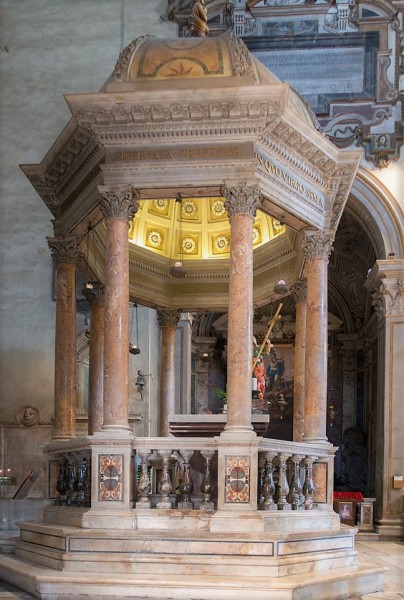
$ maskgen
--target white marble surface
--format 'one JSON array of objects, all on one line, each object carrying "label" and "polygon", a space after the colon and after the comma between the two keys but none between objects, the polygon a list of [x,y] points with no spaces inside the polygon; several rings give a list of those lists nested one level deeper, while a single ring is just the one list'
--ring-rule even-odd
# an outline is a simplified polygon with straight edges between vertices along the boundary
[{"label": "white marble surface", "polygon": [[[400,600],[404,599],[404,543],[384,541],[358,541],[356,545],[359,553],[360,562],[365,563],[369,561],[388,568],[389,569],[385,574],[385,580],[384,591],[363,595],[357,595],[345,600]],[[4,598],[11,600],[34,600],[34,596],[27,593],[0,580],[0,600]],[[148,600],[139,597],[136,600]],[[115,600],[112,596],[107,600]],[[94,600],[93,598],[87,597],[90,600]]]}]

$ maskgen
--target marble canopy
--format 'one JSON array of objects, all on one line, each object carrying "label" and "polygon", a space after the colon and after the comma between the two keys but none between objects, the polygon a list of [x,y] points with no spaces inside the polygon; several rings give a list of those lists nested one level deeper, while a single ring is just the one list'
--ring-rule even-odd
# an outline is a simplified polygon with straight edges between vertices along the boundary
[{"label": "marble canopy", "polygon": [[[303,260],[299,251],[300,232],[307,228],[335,233],[359,163],[361,151],[337,149],[322,133],[305,101],[287,84],[281,82],[254,57],[239,38],[227,33],[212,37],[164,40],[149,36],[138,38],[123,50],[109,79],[100,92],[65,95],[72,118],[40,164],[21,167],[54,216],[55,235],[85,235],[89,227],[97,227],[97,242],[92,250],[89,244],[82,244],[83,253],[95,276],[102,281],[104,227],[99,206],[99,186],[137,189],[140,200],[173,199],[181,192],[182,198],[221,199],[221,186],[243,181],[258,184],[262,196],[261,211],[287,225],[287,234],[257,249],[254,254],[254,303],[258,306],[267,302],[279,272],[279,256],[283,262],[282,270],[291,284],[302,272]],[[145,305],[196,310],[201,308],[201,297],[207,310],[226,310],[229,260],[211,261],[195,258],[185,278],[176,281],[169,274],[169,261],[138,245],[130,244],[130,296]]]}]

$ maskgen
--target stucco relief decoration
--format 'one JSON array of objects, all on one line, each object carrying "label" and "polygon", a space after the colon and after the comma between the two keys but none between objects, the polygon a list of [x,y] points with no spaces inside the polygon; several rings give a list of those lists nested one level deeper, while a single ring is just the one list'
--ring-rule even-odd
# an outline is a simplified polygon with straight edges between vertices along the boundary
[{"label": "stucco relief decoration", "polygon": [[153,200],[152,205],[151,212],[155,212],[158,214],[168,215],[169,204],[169,201],[166,199],[157,199]]},{"label": "stucco relief decoration", "polygon": [[188,237],[184,237],[182,241],[181,246],[182,251],[186,254],[193,254],[198,251],[197,250],[197,243],[194,238]]},{"label": "stucco relief decoration", "polygon": [[81,258],[80,243],[80,238],[76,236],[66,237],[59,237],[48,237],[47,240],[55,265],[62,264],[70,264],[76,266]]},{"label": "stucco relief decoration", "polygon": [[251,55],[243,41],[238,37],[231,34],[227,34],[230,42],[234,72],[236,76],[254,75],[254,69],[252,60]]},{"label": "stucco relief decoration", "polygon": [[100,207],[105,218],[117,218],[125,220],[129,222],[135,215],[139,208],[137,201],[139,197],[138,191],[133,188],[124,190],[113,188],[106,189],[104,188],[100,188]]},{"label": "stucco relief decoration", "polygon": [[123,502],[123,492],[122,481],[123,473],[124,455],[99,455],[99,486],[98,501],[114,501]]},{"label": "stucco relief decoration", "polygon": [[181,209],[184,217],[191,220],[195,220],[198,216],[198,212],[196,203],[192,200],[190,199],[186,199],[182,201]]},{"label": "stucco relief decoration", "polygon": [[135,39],[127,46],[123,49],[119,56],[113,72],[112,77],[114,80],[121,81],[125,78],[123,76],[125,72],[127,73],[131,57],[137,48],[144,40],[154,36],[146,35]]},{"label": "stucco relief decoration", "polygon": [[16,420],[19,425],[26,427],[31,427],[40,424],[40,416],[39,411],[35,406],[28,405],[18,410],[16,416]]},{"label": "stucco relief decoration", "polygon": [[305,258],[310,260],[318,258],[322,258],[328,260],[333,248],[333,243],[335,234],[333,232],[315,231],[306,231],[303,240],[303,246]]},{"label": "stucco relief decoration", "polygon": [[227,250],[228,252],[230,245],[230,241],[228,237],[224,235],[220,235],[214,239],[214,249],[215,249],[219,252],[223,252]]},{"label": "stucco relief decoration", "polygon": [[381,318],[404,314],[404,281],[401,279],[393,280],[383,279],[379,289],[372,294],[372,304],[379,319]]},{"label": "stucco relief decoration", "polygon": [[211,218],[222,218],[227,215],[226,214],[226,209],[225,209],[223,200],[219,199],[215,200],[211,203]]},{"label": "stucco relief decoration", "polygon": [[175,310],[158,310],[158,320],[160,327],[176,327],[181,316],[181,309]]},{"label": "stucco relief decoration", "polygon": [[247,214],[255,218],[257,209],[258,209],[261,203],[261,194],[258,185],[252,185],[248,186],[246,182],[242,181],[236,186],[229,186],[223,185],[221,189],[221,194],[225,199],[224,205],[230,219],[237,214]]},{"label": "stucco relief decoration", "polygon": [[147,245],[149,245],[156,248],[161,247],[162,243],[162,237],[159,231],[158,231],[154,229],[148,232],[147,239]]},{"label": "stucco relief decoration", "polygon": [[250,456],[226,456],[225,485],[225,503],[249,503],[250,499]]}]

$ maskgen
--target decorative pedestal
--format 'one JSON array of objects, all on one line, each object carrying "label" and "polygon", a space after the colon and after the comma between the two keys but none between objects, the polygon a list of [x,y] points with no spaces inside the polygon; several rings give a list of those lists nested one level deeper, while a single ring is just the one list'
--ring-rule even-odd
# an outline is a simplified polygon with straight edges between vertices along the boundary
[{"label": "decorative pedestal", "polygon": [[377,498],[364,498],[363,501],[357,503],[357,524],[359,528],[359,532],[373,532],[374,530],[373,520],[374,508],[374,504]]}]

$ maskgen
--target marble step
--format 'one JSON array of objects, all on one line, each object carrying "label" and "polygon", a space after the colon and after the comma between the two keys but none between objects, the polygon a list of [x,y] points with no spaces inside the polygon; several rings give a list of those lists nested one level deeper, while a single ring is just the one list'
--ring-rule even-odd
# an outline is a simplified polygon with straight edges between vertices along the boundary
[{"label": "marble step", "polygon": [[43,600],[87,600],[96,598],[100,600],[136,599],[173,600],[256,600],[340,600],[354,596],[382,590],[384,568],[368,564],[351,567],[278,578],[272,578],[268,576],[251,576],[248,568],[242,569],[235,575],[212,575],[208,569],[204,575],[185,575],[179,576],[166,574],[98,572],[94,573],[60,572],[33,564],[12,555],[0,556],[0,575],[5,581],[21,588]]}]

